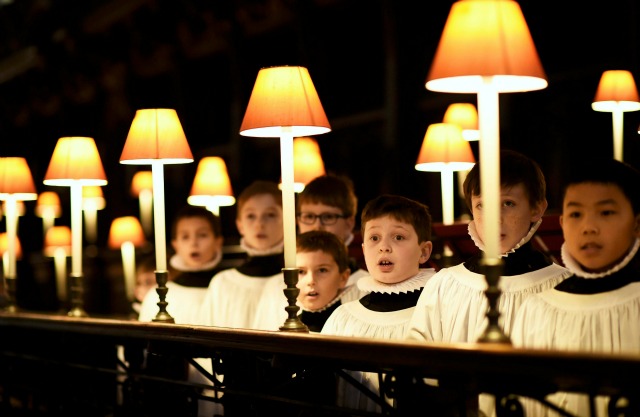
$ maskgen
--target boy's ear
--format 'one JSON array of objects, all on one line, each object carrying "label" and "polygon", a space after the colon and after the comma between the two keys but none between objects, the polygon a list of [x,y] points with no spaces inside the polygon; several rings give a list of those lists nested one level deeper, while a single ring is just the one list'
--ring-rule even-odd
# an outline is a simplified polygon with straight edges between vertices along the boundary
[{"label": "boy's ear", "polygon": [[175,252],[176,251],[177,251],[176,245],[177,247],[177,243],[176,239],[172,239],[171,241],[171,245]]},{"label": "boy's ear", "polygon": [[429,259],[432,252],[433,246],[432,242],[430,241],[426,241],[421,243],[420,242],[421,254],[421,255],[419,259],[419,263],[421,264],[425,262]]},{"label": "boy's ear", "polygon": [[544,200],[539,202],[532,208],[531,219],[531,223],[534,223],[538,221],[544,214],[548,206],[548,202],[545,198]]},{"label": "boy's ear", "polygon": [[340,288],[345,288],[346,285],[351,274],[351,272],[349,268],[348,268],[341,272],[340,281],[339,289]]},{"label": "boy's ear", "polygon": [[242,224],[243,223],[239,220],[241,219],[236,219],[236,226],[239,233],[242,237],[244,234]]}]

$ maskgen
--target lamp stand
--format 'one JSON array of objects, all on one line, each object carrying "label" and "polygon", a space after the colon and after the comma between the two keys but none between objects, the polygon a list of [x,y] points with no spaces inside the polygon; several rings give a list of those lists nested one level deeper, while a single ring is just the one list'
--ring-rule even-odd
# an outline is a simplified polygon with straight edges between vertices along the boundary
[{"label": "lamp stand", "polygon": [[156,278],[157,286],[156,291],[159,296],[160,301],[157,304],[160,310],[152,321],[156,322],[175,323],[174,319],[166,310],[168,303],[166,300],[166,296],[168,291],[166,284],[168,280],[168,271],[154,271]]},{"label": "lamp stand", "polygon": [[511,342],[498,324],[500,313],[498,307],[498,300],[501,294],[501,291],[498,285],[503,268],[503,264],[501,258],[491,259],[481,260],[481,269],[484,273],[488,286],[485,291],[485,295],[489,303],[489,308],[486,314],[488,320],[488,324],[485,330],[478,340],[479,343],[503,343],[510,344]]},{"label": "lamp stand", "polygon": [[6,289],[9,304],[5,307],[4,311],[11,313],[17,312],[16,297],[16,278],[11,278],[5,277]]},{"label": "lamp stand", "polygon": [[84,292],[82,282],[83,278],[83,274],[75,274],[70,274],[71,285],[70,292],[71,308],[67,314],[68,316],[73,317],[89,317],[83,307],[83,294]]},{"label": "lamp stand", "polygon": [[288,302],[288,306],[284,308],[288,312],[288,316],[283,325],[278,328],[282,331],[310,332],[308,328],[300,319],[297,313],[300,308],[296,303],[298,294],[300,290],[296,287],[298,281],[299,269],[295,268],[282,268],[284,279],[287,288],[283,290]]}]

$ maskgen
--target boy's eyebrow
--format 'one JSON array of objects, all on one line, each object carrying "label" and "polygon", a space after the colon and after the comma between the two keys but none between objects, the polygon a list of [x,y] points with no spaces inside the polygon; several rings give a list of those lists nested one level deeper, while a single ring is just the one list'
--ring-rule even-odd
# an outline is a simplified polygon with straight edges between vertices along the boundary
[{"label": "boy's eyebrow", "polygon": [[[606,199],[595,202],[595,205],[598,206],[613,204],[615,205],[619,204],[617,200],[613,198],[610,198]],[[568,207],[583,206],[584,204],[579,202],[573,201],[569,201],[564,205]]]}]

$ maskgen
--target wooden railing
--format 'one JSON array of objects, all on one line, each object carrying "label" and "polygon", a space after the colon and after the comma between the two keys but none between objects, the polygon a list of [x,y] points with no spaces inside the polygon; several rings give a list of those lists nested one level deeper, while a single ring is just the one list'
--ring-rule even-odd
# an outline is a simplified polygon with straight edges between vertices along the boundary
[{"label": "wooden railing", "polygon": [[[197,401],[223,405],[226,416],[291,415],[396,415],[477,416],[477,398],[480,393],[492,393],[503,399],[521,396],[541,397],[554,391],[572,391],[594,395],[622,396],[637,406],[639,393],[640,355],[598,354],[520,349],[508,345],[431,343],[378,341],[361,338],[330,337],[316,334],[260,331],[141,322],[108,318],[74,318],[65,316],[20,312],[0,314],[0,416],[127,416],[196,415]],[[336,378],[347,378],[344,369],[377,372],[385,375],[383,389],[394,401],[392,407],[383,402],[378,414],[336,407],[333,400]],[[190,358],[212,358],[214,375],[195,381],[186,377],[185,364],[209,374]],[[424,382],[425,378],[438,380],[438,386]]]}]

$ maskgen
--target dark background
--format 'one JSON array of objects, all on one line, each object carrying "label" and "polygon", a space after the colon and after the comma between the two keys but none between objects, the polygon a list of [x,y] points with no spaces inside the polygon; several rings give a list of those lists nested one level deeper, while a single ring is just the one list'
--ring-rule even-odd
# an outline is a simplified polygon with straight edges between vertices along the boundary
[{"label": "dark background", "polygon": [[[199,159],[216,154],[225,158],[236,195],[255,178],[280,180],[279,140],[243,137],[237,133],[259,68],[277,65],[307,66],[333,129],[329,134],[317,136],[327,171],[352,177],[361,207],[370,199],[382,193],[401,194],[429,204],[435,221],[441,221],[440,174],[415,171],[414,164],[428,124],[440,122],[449,103],[462,101],[476,103],[476,95],[438,93],[425,90],[424,83],[452,2],[410,0],[113,0],[109,1],[87,0],[3,0],[0,7],[0,156],[25,156],[39,191],[52,190],[60,194],[65,213],[55,224],[69,224],[69,190],[65,187],[46,187],[41,183],[57,140],[61,136],[90,136],[96,140],[109,183],[104,189],[108,207],[99,213],[99,243],[106,242],[109,225],[115,217],[138,214],[137,200],[128,193],[134,171],[147,168],[119,164],[119,156],[136,109],[154,107],[176,108],[195,158],[194,164],[165,166],[167,221],[186,200]],[[603,70],[628,69],[639,81],[638,50],[640,12],[636,0],[615,0],[604,2],[519,1],[550,84],[544,91],[500,95],[501,147],[519,150],[539,162],[548,178],[550,211],[558,210],[558,180],[567,161],[592,153],[612,155],[612,114],[594,112],[590,106]],[[34,202],[27,202],[27,214],[20,220],[20,238],[26,251],[41,249],[41,220],[33,215]],[[640,162],[638,127],[640,112],[630,112],[624,118],[625,160],[637,166]],[[220,209],[226,236],[235,235],[235,207]],[[466,212],[457,201],[456,214]]]}]

